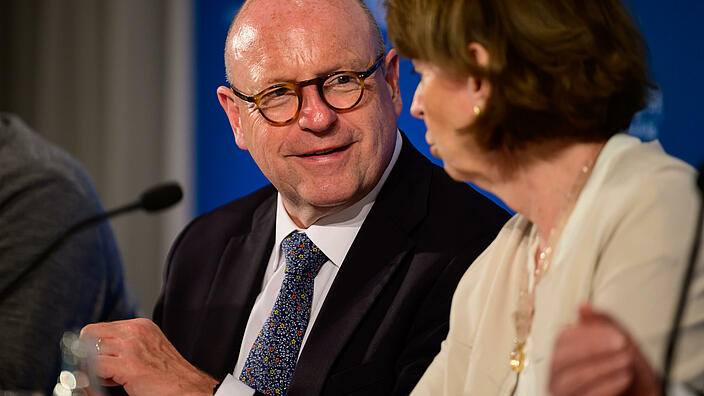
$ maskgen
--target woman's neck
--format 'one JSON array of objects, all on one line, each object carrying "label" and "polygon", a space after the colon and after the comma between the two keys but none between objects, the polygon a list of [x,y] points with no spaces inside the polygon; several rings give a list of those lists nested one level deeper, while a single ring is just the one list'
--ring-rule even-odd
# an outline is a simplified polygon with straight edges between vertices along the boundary
[{"label": "woman's neck", "polygon": [[510,207],[527,218],[536,225],[539,239],[539,249],[543,249],[548,241],[553,230],[559,227],[561,221],[566,221],[567,211],[578,197],[605,142],[596,143],[553,143],[541,144],[539,148],[520,154],[518,160],[521,165],[513,169],[508,177],[495,187],[496,194]]}]

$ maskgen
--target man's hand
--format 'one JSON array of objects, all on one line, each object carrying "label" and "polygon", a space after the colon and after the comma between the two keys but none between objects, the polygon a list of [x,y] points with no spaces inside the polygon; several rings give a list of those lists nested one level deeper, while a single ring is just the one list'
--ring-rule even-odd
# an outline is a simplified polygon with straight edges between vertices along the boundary
[{"label": "man's hand", "polygon": [[217,381],[193,366],[181,356],[156,325],[152,321],[144,319],[129,320],[86,325],[81,332],[81,338],[95,340],[97,352],[94,367],[97,376],[101,378],[107,386],[122,385],[130,396],[153,395],[212,395],[213,388]]},{"label": "man's hand", "polygon": [[618,326],[608,315],[595,311],[590,305],[585,305],[580,308],[578,323],[563,330],[557,338],[553,354],[549,382],[549,392],[555,396],[579,395],[590,396],[640,395],[647,396],[660,394],[658,381],[648,362],[625,330]]}]

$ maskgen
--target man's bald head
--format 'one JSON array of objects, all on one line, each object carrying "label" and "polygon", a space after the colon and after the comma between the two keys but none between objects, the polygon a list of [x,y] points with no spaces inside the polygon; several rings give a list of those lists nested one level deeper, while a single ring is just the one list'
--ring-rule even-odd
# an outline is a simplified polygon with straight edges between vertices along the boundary
[{"label": "man's bald head", "polygon": [[[337,15],[339,21],[346,21],[359,27],[359,35],[364,35],[372,44],[377,54],[383,53],[385,47],[383,37],[375,19],[363,0],[247,0],[241,7],[233,19],[228,31],[225,48],[225,58],[226,74],[228,82],[234,85],[232,67],[232,63],[242,58],[249,47],[255,46],[263,31],[269,30],[269,34],[285,34],[286,30],[297,24],[307,24],[317,17]],[[272,15],[278,15],[278,18],[271,18]]]}]

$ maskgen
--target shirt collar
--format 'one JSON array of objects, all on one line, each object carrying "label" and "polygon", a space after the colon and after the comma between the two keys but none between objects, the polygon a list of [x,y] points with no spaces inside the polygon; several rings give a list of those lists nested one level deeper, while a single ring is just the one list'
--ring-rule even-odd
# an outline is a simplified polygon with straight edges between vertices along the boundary
[{"label": "shirt collar", "polygon": [[363,198],[351,206],[339,212],[321,219],[307,229],[299,229],[288,214],[283,205],[280,192],[277,196],[276,228],[275,235],[275,246],[279,246],[285,237],[293,231],[305,232],[317,247],[321,249],[332,263],[339,268],[342,263],[366,217],[371,209],[380,190],[383,186],[398,158],[402,144],[401,133],[397,129],[394,151],[390,161],[376,186]]}]

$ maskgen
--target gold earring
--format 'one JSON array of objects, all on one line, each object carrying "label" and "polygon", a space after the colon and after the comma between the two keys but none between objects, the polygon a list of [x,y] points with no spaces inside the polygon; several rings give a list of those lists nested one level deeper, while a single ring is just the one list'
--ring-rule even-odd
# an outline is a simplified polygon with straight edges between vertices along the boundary
[{"label": "gold earring", "polygon": [[481,112],[481,108],[478,105],[474,105],[473,108],[474,113],[477,117]]}]

